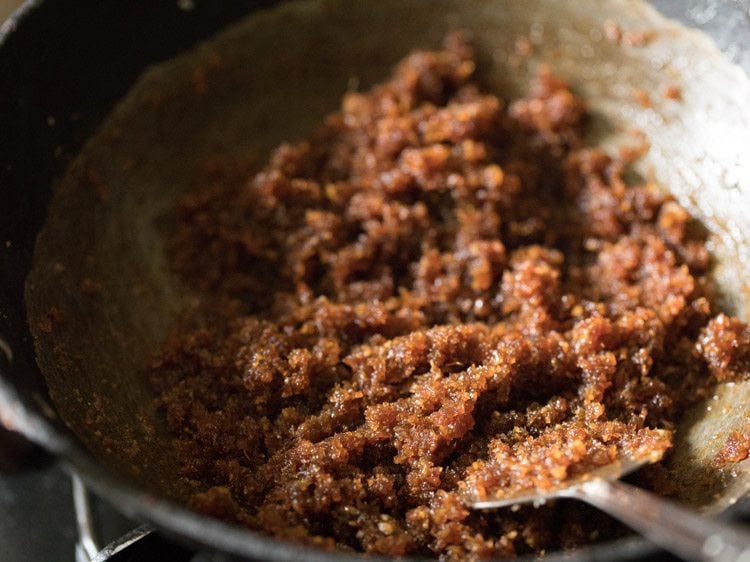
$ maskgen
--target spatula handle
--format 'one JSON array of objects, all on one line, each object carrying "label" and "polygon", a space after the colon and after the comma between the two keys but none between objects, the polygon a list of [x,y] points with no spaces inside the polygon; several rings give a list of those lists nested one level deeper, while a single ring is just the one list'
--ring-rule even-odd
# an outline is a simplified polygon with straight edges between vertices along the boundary
[{"label": "spatula handle", "polygon": [[620,481],[592,480],[568,491],[566,495],[586,502],[613,516],[656,544],[687,560],[715,562],[750,562],[750,529],[734,524],[707,518],[667,500]]}]

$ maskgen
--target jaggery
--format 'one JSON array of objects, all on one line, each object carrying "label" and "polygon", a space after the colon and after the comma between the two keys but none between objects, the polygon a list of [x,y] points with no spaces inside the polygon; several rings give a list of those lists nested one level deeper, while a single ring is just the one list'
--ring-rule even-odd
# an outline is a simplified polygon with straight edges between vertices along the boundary
[{"label": "jaggery", "polygon": [[346,92],[339,109],[304,140],[279,146],[260,170],[243,161],[220,156],[204,165],[195,190],[180,199],[169,256],[176,271],[204,297],[201,312],[176,330],[151,364],[151,378],[183,464],[181,475],[196,484],[191,504],[197,509],[281,538],[322,546],[370,553],[430,555],[459,560],[570,548],[620,531],[576,502],[472,513],[464,498],[530,486],[545,487],[609,462],[625,451],[667,451],[677,420],[688,405],[711,392],[716,381],[744,376],[750,356],[750,330],[738,320],[717,315],[707,280],[709,258],[700,229],[683,208],[649,181],[625,182],[623,162],[585,143],[586,104],[545,66],[524,97],[509,103],[481,89],[472,50],[459,34],[451,34],[440,51],[415,51],[398,64],[390,78],[366,92]]}]

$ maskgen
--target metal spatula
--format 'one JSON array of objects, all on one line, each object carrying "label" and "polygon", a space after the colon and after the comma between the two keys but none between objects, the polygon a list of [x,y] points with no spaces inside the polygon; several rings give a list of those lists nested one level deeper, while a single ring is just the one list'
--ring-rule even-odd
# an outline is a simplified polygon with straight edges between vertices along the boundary
[{"label": "metal spatula", "polygon": [[550,489],[527,489],[505,495],[498,494],[488,499],[467,498],[467,505],[474,509],[491,509],[529,503],[539,506],[549,499],[560,498],[574,498],[588,503],[616,518],[656,544],[687,560],[718,562],[750,562],[750,530],[742,526],[708,518],[683,507],[619,480],[623,476],[657,459],[624,457],[619,461],[563,482],[557,487]]}]

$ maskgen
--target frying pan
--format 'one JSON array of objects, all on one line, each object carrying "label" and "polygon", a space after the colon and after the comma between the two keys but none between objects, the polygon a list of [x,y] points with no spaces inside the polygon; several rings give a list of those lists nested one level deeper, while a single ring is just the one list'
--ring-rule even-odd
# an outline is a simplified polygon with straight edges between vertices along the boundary
[{"label": "frying pan", "polygon": [[[168,271],[162,246],[169,229],[168,212],[176,195],[191,187],[192,163],[214,152],[263,154],[280,142],[301,136],[332,108],[354,76],[363,88],[382,78],[393,63],[413,48],[435,46],[450,26],[471,29],[488,87],[509,98],[521,93],[537,62],[548,62],[592,103],[594,141],[612,149],[626,140],[625,129],[635,125],[647,131],[653,148],[638,170],[665,185],[705,224],[716,263],[712,272],[726,310],[750,320],[750,224],[750,111],[750,81],[740,69],[726,61],[705,36],[670,23],[643,2],[616,0],[567,2],[482,0],[478,2],[434,1],[428,13],[422,1],[354,2],[289,3],[233,27],[216,39],[138,76],[148,64],[171,57],[225,25],[271,2],[132,3],[32,1],[8,26],[0,55],[0,90],[9,102],[0,103],[0,179],[3,190],[0,229],[0,410],[3,422],[59,455],[95,489],[129,515],[146,520],[183,539],[246,557],[280,560],[324,560],[352,558],[276,541],[188,511],[179,504],[188,490],[174,477],[175,461],[141,369],[179,316],[190,308],[193,295]],[[747,462],[722,472],[710,468],[710,461],[730,429],[746,429],[750,386],[746,383],[717,389],[716,398],[692,411],[682,426],[672,461],[681,500],[711,512],[721,512],[748,488]],[[607,18],[626,28],[657,30],[655,38],[645,47],[624,47],[604,41],[600,29]],[[651,548],[638,538],[581,551],[579,559],[642,557]],[[513,56],[513,41],[523,33],[535,42],[534,58],[529,62]],[[658,91],[667,83],[681,87],[682,102],[665,101]],[[196,95],[194,78],[197,67],[206,76],[209,95]],[[637,102],[634,89],[646,90],[654,103],[646,108]],[[84,279],[96,281],[96,297],[79,290]],[[39,329],[55,308],[53,330]],[[107,111],[130,89],[106,120]]]}]

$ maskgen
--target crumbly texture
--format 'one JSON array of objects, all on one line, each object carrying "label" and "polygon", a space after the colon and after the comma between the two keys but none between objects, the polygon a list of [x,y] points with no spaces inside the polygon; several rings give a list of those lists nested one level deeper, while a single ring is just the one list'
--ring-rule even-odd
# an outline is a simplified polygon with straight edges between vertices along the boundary
[{"label": "crumbly texture", "polygon": [[621,162],[584,144],[585,104],[564,82],[542,68],[528,95],[508,105],[477,86],[472,51],[457,35],[451,35],[442,51],[412,53],[398,65],[390,79],[365,93],[346,93],[339,110],[306,140],[280,146],[257,174],[246,164],[219,158],[206,166],[197,189],[180,200],[171,252],[175,269],[206,297],[201,315],[174,334],[151,365],[152,380],[183,463],[183,476],[196,482],[195,508],[284,539],[371,553],[437,555],[448,561],[570,548],[619,531],[579,503],[563,502],[541,508],[472,512],[463,500],[532,486],[548,487],[628,453],[662,453],[670,447],[675,422],[689,403],[706,395],[716,381],[744,376],[750,354],[747,325],[713,313],[705,280],[709,254],[689,214],[650,183],[626,184]]},{"label": "crumbly texture", "polygon": [[714,458],[714,466],[720,468],[730,464],[740,462],[750,457],[750,434],[737,431],[732,431],[728,436]]}]

